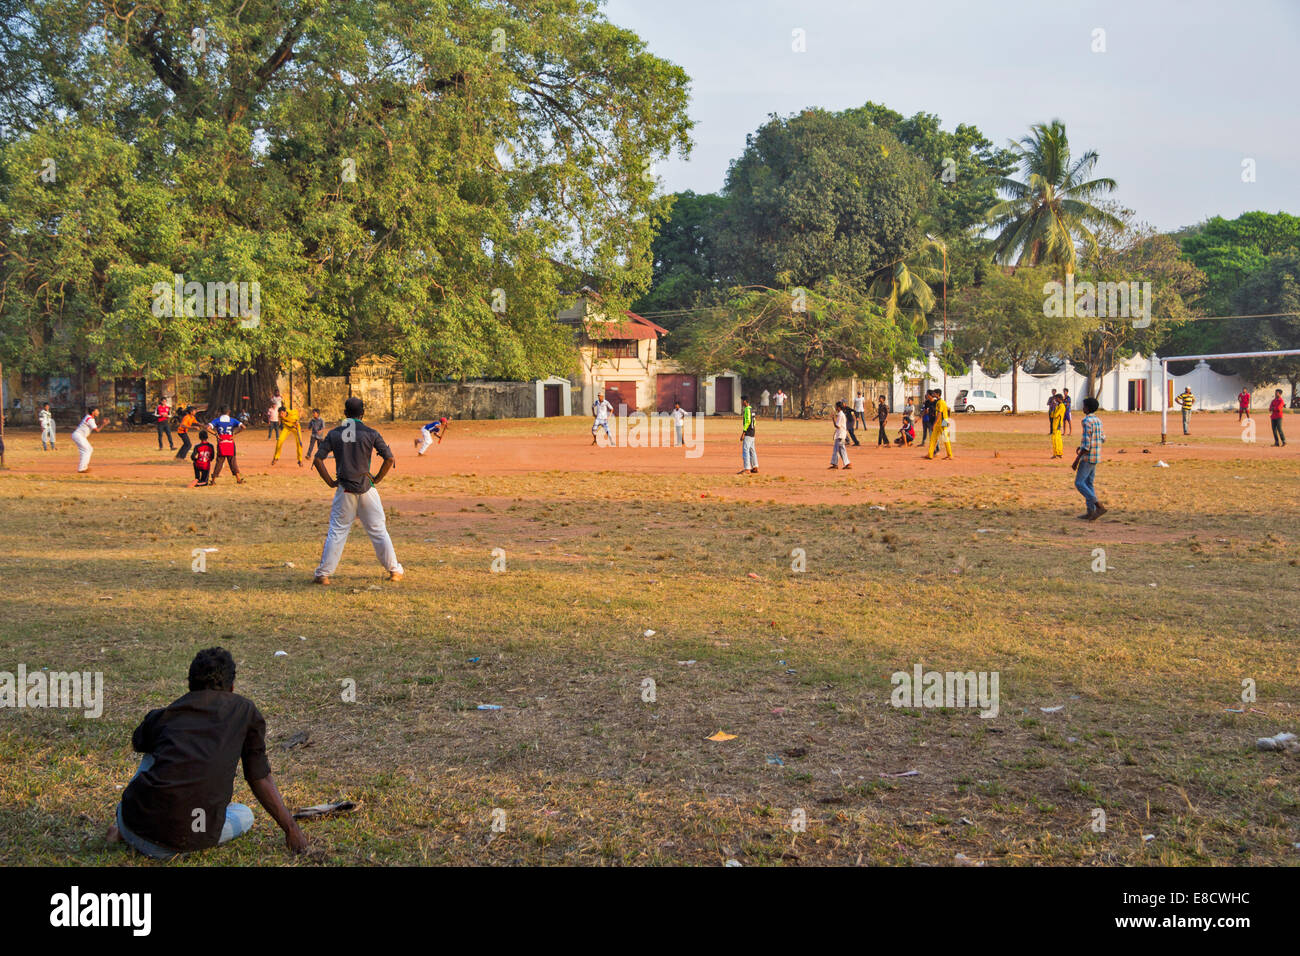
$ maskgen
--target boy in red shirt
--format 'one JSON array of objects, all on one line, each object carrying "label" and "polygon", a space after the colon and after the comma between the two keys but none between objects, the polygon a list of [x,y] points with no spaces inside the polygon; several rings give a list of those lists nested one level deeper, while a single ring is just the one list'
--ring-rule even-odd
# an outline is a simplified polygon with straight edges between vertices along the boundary
[{"label": "boy in red shirt", "polygon": [[1272,432],[1274,439],[1274,447],[1286,446],[1286,441],[1282,426],[1282,419],[1284,406],[1283,393],[1281,389],[1275,389],[1275,397],[1269,406]]},{"label": "boy in red shirt", "polygon": [[195,476],[189,487],[195,487],[208,486],[210,470],[215,457],[215,450],[213,446],[208,440],[208,432],[202,428],[199,432],[199,442],[194,448],[190,456],[193,464]]}]

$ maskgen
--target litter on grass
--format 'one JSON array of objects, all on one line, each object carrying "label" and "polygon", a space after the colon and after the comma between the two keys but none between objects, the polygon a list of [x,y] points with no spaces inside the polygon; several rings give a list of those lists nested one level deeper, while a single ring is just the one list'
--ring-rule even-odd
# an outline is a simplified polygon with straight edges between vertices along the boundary
[{"label": "litter on grass", "polygon": [[1046,714],[1055,713],[1064,709],[1064,705],[1057,705],[1052,707],[1040,707],[1040,711]]},{"label": "litter on grass", "polygon": [[1271,737],[1258,738],[1256,742],[1257,749],[1264,751],[1281,751],[1300,752],[1300,742],[1297,742],[1297,737],[1294,733],[1286,732],[1281,732]]},{"label": "litter on grass", "polygon": [[737,735],[729,734],[721,730],[706,739],[715,742],[723,742],[735,739],[737,739]]},{"label": "litter on grass", "polygon": [[482,711],[498,711],[502,709],[502,705],[490,704],[479,704],[475,709]]},{"label": "litter on grass", "polygon": [[351,801],[341,801],[333,803],[323,804],[294,810],[292,814],[294,819],[305,819],[350,813],[357,809],[358,804]]}]

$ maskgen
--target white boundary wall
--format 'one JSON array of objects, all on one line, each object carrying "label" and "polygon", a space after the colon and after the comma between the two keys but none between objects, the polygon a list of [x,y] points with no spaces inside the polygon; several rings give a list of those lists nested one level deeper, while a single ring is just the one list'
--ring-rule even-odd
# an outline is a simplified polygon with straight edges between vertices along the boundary
[{"label": "white boundary wall", "polygon": [[[1135,354],[1101,379],[1098,397],[1104,411],[1130,411],[1130,381],[1145,381],[1145,411],[1160,410],[1161,366],[1159,356],[1143,357]],[[1217,374],[1203,359],[1186,375],[1170,375],[1175,395],[1190,385],[1198,411],[1237,410],[1237,396],[1245,383],[1240,377]],[[1018,378],[1018,405],[1021,412],[1044,411],[1052,389],[1069,390],[1075,409],[1087,394],[1087,379],[1067,363],[1060,371],[1049,375],[1034,375],[1021,371]],[[974,361],[968,374],[947,377],[947,400],[951,402],[962,389],[985,389],[993,391],[1009,404],[1012,396],[1012,377],[1010,371],[1001,376],[987,376]],[[943,387],[944,377],[934,352],[929,352],[926,366],[916,362],[905,374],[895,374],[892,399],[894,410],[902,408],[908,379],[923,378],[922,388]],[[1252,407],[1265,407],[1272,398],[1274,388],[1282,388],[1289,401],[1289,385],[1283,382],[1256,389],[1252,397]]]}]

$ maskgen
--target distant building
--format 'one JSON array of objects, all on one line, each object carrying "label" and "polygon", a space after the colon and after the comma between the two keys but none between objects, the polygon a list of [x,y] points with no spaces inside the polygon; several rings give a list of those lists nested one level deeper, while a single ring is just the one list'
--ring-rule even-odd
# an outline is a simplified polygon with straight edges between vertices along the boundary
[{"label": "distant building", "polygon": [[584,288],[575,305],[558,313],[559,321],[574,328],[581,368],[571,381],[585,412],[602,391],[616,411],[669,412],[677,401],[687,413],[730,414],[740,411],[741,378],[730,370],[706,376],[692,375],[671,359],[659,358],[659,339],[669,331],[636,313],[626,312],[619,318],[611,318],[600,310],[599,295]]}]

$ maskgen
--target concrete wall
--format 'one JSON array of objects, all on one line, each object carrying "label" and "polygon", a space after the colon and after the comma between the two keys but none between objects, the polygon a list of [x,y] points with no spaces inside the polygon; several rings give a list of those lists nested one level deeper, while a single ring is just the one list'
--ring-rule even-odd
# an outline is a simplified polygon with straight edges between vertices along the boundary
[{"label": "concrete wall", "polygon": [[[365,365],[358,363],[347,376],[313,376],[310,381],[310,401],[306,375],[295,371],[293,385],[294,405],[302,409],[319,408],[326,420],[335,421],[342,417],[344,404],[349,395],[358,395],[366,404],[366,418],[376,421],[402,419],[427,421],[443,415],[456,419],[526,418],[544,414],[542,382],[407,383],[401,380],[400,373],[384,365]],[[288,396],[288,377],[282,376],[280,382],[281,393]],[[569,386],[566,380],[552,379],[550,383]]]},{"label": "concrete wall", "polygon": [[[1161,410],[1161,366],[1159,356],[1132,356],[1100,380],[1097,397],[1104,411],[1129,411],[1129,382],[1136,380],[1146,382],[1146,411]],[[1175,395],[1190,385],[1196,399],[1195,408],[1200,411],[1235,410],[1243,382],[1239,377],[1218,374],[1202,360],[1188,375],[1170,376]],[[1017,404],[1021,412],[1044,411],[1053,387],[1059,392],[1068,389],[1076,407],[1087,394],[1088,380],[1068,364],[1051,375],[1032,375],[1022,371],[1018,377]],[[947,399],[951,402],[962,389],[989,389],[1010,402],[1012,395],[1011,372],[998,376],[987,375],[975,362],[967,375],[947,377]],[[919,365],[896,377],[893,386],[896,403],[902,397],[905,379],[919,377],[923,379],[923,388],[943,386],[944,376],[933,353],[928,353],[926,365]],[[1289,388],[1281,383],[1254,390],[1252,407],[1263,407],[1271,400],[1274,387],[1282,387],[1289,398]]]},{"label": "concrete wall", "polygon": [[444,415],[453,419],[530,418],[538,415],[538,389],[534,382],[472,382],[468,383],[437,383],[403,384],[396,388],[395,418],[429,420]]}]

